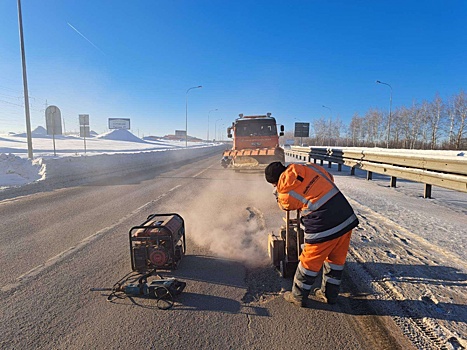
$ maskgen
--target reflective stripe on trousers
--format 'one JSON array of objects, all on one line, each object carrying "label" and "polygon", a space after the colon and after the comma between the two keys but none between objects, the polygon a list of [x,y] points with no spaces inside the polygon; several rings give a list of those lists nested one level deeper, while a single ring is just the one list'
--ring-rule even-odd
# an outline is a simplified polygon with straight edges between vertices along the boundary
[{"label": "reflective stripe on trousers", "polygon": [[323,276],[322,280],[321,289],[324,293],[328,301],[335,302],[338,296],[339,291],[341,282],[344,265],[339,265],[330,263],[326,260],[323,265]]},{"label": "reflective stripe on trousers", "polygon": [[308,270],[304,268],[301,262],[299,262],[294,277],[292,293],[295,297],[304,299],[308,298],[310,292],[313,284],[319,272]]},{"label": "reflective stripe on trousers", "polygon": [[339,292],[343,270],[350,241],[352,230],[346,234],[331,241],[315,244],[305,244],[305,247],[301,254],[299,263],[295,273],[292,291],[293,295],[298,298],[307,298],[318,274],[319,270],[323,267],[323,275],[321,289],[329,300],[334,301],[337,297]]}]

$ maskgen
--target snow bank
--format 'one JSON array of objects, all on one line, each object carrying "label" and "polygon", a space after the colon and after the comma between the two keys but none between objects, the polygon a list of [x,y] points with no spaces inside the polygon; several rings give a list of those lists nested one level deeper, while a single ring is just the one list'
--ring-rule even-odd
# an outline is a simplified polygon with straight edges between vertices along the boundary
[{"label": "snow bank", "polygon": [[36,181],[42,178],[40,173],[41,169],[41,166],[38,161],[19,157],[12,154],[4,154],[0,154],[0,189],[5,188],[7,183],[10,186],[19,186]]},{"label": "snow bank", "polygon": [[52,158],[41,158],[41,171],[44,175],[44,181],[56,183],[60,183],[82,179],[95,179],[102,176],[115,175],[123,175],[137,171],[154,168],[172,163],[185,162],[198,158],[216,153],[220,154],[225,147],[224,145],[215,147],[205,147],[182,149],[172,149],[157,151],[130,153],[108,155],[104,154],[89,156]]},{"label": "snow bank", "polygon": [[117,140],[121,141],[138,142],[146,143],[146,141],[145,141],[128,131],[124,129],[115,129],[103,134],[96,136],[97,139]]},{"label": "snow bank", "polygon": [[218,154],[220,158],[225,145],[210,145],[197,147],[166,149],[128,153],[123,153],[54,157],[45,157],[37,158],[32,161],[12,154],[0,154],[0,199],[8,198],[15,195],[15,192],[27,193],[29,189],[34,188],[62,186],[68,183],[86,183],[110,176],[122,176],[134,172],[154,169],[166,165],[186,162],[209,155]]}]

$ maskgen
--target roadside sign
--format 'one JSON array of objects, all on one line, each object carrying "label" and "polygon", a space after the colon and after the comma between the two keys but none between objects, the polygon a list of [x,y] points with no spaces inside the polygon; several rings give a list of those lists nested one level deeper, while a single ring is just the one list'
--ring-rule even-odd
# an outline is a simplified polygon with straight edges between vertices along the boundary
[{"label": "roadside sign", "polygon": [[295,124],[294,137],[309,137],[309,127],[310,123],[306,123],[298,122],[296,123]]},{"label": "roadside sign", "polygon": [[90,127],[87,125],[80,125],[80,137],[90,137]]},{"label": "roadside sign", "polygon": [[109,128],[110,129],[130,129],[130,119],[128,118],[108,118]]},{"label": "roadside sign", "polygon": [[47,107],[45,113],[47,134],[50,135],[62,135],[61,113],[59,108],[55,106],[52,105]]},{"label": "roadside sign", "polygon": [[80,114],[79,117],[79,124],[82,125],[89,125],[89,115],[87,114]]}]

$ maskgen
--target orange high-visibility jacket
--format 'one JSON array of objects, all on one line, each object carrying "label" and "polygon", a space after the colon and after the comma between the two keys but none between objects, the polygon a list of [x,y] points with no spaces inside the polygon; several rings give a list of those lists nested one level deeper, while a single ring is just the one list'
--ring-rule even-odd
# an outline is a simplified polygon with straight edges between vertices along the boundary
[{"label": "orange high-visibility jacket", "polygon": [[305,243],[315,243],[324,242],[341,236],[358,225],[358,220],[347,200],[335,185],[332,176],[323,168],[315,164],[290,164],[280,177],[276,189],[278,193],[278,204],[284,210],[301,210],[302,214],[302,222],[305,227]]}]

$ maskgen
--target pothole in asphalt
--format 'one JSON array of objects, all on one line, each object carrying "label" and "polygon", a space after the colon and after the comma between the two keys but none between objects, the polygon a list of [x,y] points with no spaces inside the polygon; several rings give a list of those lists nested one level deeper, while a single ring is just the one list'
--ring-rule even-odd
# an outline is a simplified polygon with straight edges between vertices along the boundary
[{"label": "pothole in asphalt", "polygon": [[281,276],[272,265],[268,265],[268,266],[252,268],[246,268],[246,276],[245,281],[248,287],[248,289],[242,300],[243,303],[263,302],[276,296],[284,289],[284,284],[292,282],[279,277]]},{"label": "pothole in asphalt", "polygon": [[[289,284],[291,285],[291,281],[281,278],[278,272],[273,265],[269,262],[269,258],[267,255],[267,237],[265,224],[263,215],[261,211],[253,207],[247,207],[246,209],[248,213],[247,222],[251,223],[255,222],[254,226],[258,230],[264,231],[264,243],[257,247],[264,251],[265,257],[265,262],[259,266],[252,266],[247,263],[245,267],[246,271],[245,282],[248,288],[248,289],[241,301],[245,303],[263,302],[276,296]],[[250,239],[255,235],[251,232],[243,237],[242,244],[244,245],[259,245]]]}]

